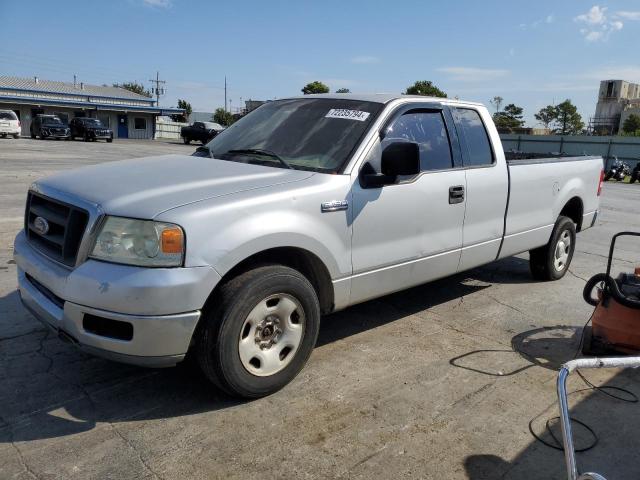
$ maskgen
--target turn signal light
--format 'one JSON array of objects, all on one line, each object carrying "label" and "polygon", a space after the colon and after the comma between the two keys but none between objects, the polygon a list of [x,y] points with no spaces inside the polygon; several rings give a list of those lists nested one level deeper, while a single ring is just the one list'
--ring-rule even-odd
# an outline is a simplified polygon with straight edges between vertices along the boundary
[{"label": "turn signal light", "polygon": [[163,253],[168,254],[175,254],[183,252],[183,248],[184,242],[182,230],[179,228],[167,228],[162,231],[161,238],[161,249]]}]

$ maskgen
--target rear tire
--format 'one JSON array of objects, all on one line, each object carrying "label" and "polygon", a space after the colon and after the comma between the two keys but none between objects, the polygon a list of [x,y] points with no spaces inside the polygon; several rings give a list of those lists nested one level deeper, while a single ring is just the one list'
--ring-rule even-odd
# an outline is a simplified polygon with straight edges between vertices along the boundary
[{"label": "rear tire", "polygon": [[638,171],[634,171],[631,176],[630,180],[630,184],[636,183],[634,182],[639,179],[639,173]]},{"label": "rear tire", "polygon": [[265,265],[246,272],[232,279],[222,286],[214,299],[210,308],[206,308],[196,334],[196,353],[200,367],[209,380],[232,396],[247,398],[259,398],[275,392],[293,380],[306,363],[315,345],[320,323],[320,308],[316,293],[310,282],[299,271],[280,265]]},{"label": "rear tire", "polygon": [[561,279],[566,273],[571,262],[575,248],[576,234],[576,230],[575,225],[571,219],[561,215],[557,220],[553,230],[549,241],[546,245],[530,251],[530,268],[533,278],[537,280],[549,281]]},{"label": "rear tire", "polygon": [[183,140],[184,144],[187,145],[189,144],[191,140],[188,138],[184,137]]}]

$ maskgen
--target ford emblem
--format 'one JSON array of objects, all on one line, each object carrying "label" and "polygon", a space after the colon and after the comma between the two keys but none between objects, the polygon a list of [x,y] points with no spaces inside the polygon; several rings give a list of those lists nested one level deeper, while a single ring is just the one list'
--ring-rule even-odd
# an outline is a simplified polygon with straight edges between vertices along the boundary
[{"label": "ford emblem", "polygon": [[40,235],[46,235],[48,232],[50,227],[48,221],[44,218],[39,216],[37,217],[36,217],[33,223],[33,227],[34,231]]}]

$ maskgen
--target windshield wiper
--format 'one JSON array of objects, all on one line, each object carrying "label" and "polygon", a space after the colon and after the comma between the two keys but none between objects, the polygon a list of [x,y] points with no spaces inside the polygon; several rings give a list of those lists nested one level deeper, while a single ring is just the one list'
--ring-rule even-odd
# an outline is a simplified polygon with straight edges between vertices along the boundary
[{"label": "windshield wiper", "polygon": [[226,152],[228,154],[240,154],[257,155],[261,155],[276,159],[284,166],[289,169],[294,168],[287,162],[274,152],[269,150],[261,149],[233,149]]}]

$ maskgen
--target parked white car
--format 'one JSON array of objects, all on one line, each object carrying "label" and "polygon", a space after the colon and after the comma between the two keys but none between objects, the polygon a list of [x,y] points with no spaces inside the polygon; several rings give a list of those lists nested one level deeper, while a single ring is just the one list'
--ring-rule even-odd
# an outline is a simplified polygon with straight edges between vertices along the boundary
[{"label": "parked white car", "polygon": [[20,137],[21,127],[20,122],[14,111],[9,110],[0,110],[0,136],[4,138],[8,136],[12,136],[16,139]]}]

